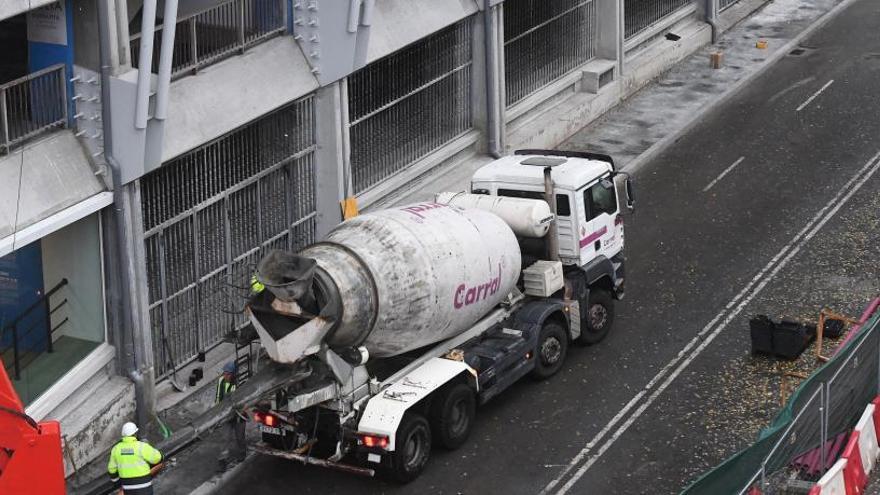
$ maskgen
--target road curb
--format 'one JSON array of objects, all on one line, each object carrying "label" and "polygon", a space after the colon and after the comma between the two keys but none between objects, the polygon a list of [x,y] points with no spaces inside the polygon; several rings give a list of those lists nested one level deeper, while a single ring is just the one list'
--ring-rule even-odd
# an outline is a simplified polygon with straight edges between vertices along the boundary
[{"label": "road curb", "polygon": [[189,495],[210,495],[216,492],[218,489],[226,484],[235,477],[249,465],[257,455],[251,452],[244,460],[233,467],[215,476],[201,484],[192,491]]},{"label": "road curb", "polygon": [[[808,26],[757,66],[755,70],[734,83],[721,94],[706,105],[701,112],[696,112],[685,124],[653,144],[642,153],[622,167],[622,171],[634,174],[645,165],[691,130],[707,115],[731,99],[736,93],[763,73],[769,67],[777,62],[798,45],[805,38],[828,23],[857,0],[843,0]],[[746,20],[756,12],[753,12],[742,20]]]}]

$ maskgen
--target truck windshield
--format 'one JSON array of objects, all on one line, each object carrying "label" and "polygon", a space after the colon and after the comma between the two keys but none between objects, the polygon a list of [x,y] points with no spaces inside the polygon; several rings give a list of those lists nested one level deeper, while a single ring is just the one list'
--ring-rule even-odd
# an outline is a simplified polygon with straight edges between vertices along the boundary
[{"label": "truck windshield", "polygon": [[[544,200],[544,193],[536,191],[528,191],[505,189],[498,189],[498,196],[531,199]],[[570,216],[571,214],[568,194],[556,194],[557,212],[557,216]]]}]

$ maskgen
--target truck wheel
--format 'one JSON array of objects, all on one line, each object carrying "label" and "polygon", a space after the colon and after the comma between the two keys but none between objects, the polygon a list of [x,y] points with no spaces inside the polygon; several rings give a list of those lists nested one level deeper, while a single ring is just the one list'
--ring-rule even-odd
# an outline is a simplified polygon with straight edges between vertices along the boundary
[{"label": "truck wheel", "polygon": [[601,289],[594,289],[590,291],[586,310],[582,316],[581,325],[581,334],[576,340],[577,343],[583,345],[590,345],[598,343],[606,337],[612,326],[614,317],[614,307],[611,295],[607,290]]},{"label": "truck wheel", "polygon": [[404,416],[398,428],[396,436],[396,448],[391,457],[391,475],[398,483],[407,483],[415,479],[423,470],[429,460],[432,443],[431,430],[427,421],[422,415],[412,412],[408,412]]},{"label": "truck wheel", "polygon": [[434,401],[431,413],[431,419],[433,435],[436,439],[438,444],[449,450],[457,449],[466,441],[472,428],[476,410],[476,402],[474,394],[470,387],[464,383],[457,383],[441,391],[439,395]]},{"label": "truck wheel", "polygon": [[568,335],[561,325],[552,321],[547,321],[544,325],[540,333],[537,346],[535,350],[535,366],[532,372],[532,376],[538,380],[549,378],[558,372],[562,367],[567,353],[568,343]]}]

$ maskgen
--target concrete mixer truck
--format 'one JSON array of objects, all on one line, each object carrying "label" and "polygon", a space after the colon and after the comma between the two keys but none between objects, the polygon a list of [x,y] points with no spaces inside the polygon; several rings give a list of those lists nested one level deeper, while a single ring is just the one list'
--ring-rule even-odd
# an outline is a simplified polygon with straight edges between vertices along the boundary
[{"label": "concrete mixer truck", "polygon": [[248,408],[261,431],[263,441],[254,447],[257,452],[366,475],[382,471],[402,483],[415,479],[428,463],[432,446],[454,449],[465,443],[474,423],[477,408],[526,375],[545,380],[561,370],[570,343],[594,344],[606,337],[614,317],[614,300],[624,297],[623,210],[633,206],[630,176],[616,170],[610,157],[593,153],[527,150],[493,161],[474,173],[470,193],[441,193],[433,201],[363,214],[341,223],[320,242],[295,253],[272,252],[259,262],[256,279],[266,288],[250,298],[246,311],[270,360],[290,366],[292,379]]}]

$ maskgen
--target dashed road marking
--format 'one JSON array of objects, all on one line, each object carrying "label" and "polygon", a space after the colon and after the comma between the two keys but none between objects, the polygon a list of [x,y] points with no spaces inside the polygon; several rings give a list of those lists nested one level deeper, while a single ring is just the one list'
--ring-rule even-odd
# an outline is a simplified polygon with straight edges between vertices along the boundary
[{"label": "dashed road marking", "polygon": [[731,165],[723,171],[712,181],[703,189],[703,192],[706,192],[719,182],[719,181],[731,171],[743,161],[744,161],[745,157],[743,156],[738,159]]},{"label": "dashed road marking", "polygon": [[[639,391],[585,447],[575,455],[563,471],[546,485],[540,493],[565,495],[587,471],[626,431],[699,354],[711,343],[744,308],[792,259],[880,168],[880,151],[855,173],[835,195],[747,284],[685,347],[650,380],[643,390]],[[595,453],[587,457],[603,439],[624,417],[628,417],[599,448]],[[648,398],[630,415],[630,410],[649,394]],[[560,488],[556,487],[568,478]],[[651,391],[661,381],[660,386]]]},{"label": "dashed road marking", "polygon": [[828,81],[828,82],[812,95],[798,107],[796,109],[796,113],[802,110],[834,82],[834,79]]}]

